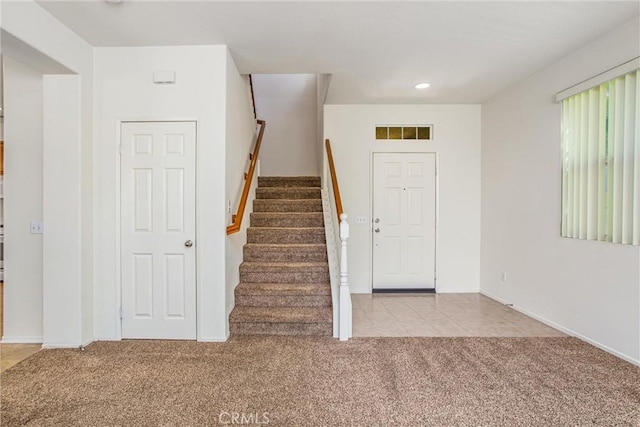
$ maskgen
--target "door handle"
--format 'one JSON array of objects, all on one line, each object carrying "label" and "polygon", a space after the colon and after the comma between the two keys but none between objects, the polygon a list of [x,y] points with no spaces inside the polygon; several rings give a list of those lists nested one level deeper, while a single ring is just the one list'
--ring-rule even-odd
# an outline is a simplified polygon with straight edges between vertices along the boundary
[{"label": "door handle", "polygon": [[184,243],[185,247],[189,248],[193,246],[193,242],[190,240],[188,240]]},{"label": "door handle", "polygon": [[377,227],[374,231],[377,233],[381,232],[380,231],[379,227],[378,229]]}]

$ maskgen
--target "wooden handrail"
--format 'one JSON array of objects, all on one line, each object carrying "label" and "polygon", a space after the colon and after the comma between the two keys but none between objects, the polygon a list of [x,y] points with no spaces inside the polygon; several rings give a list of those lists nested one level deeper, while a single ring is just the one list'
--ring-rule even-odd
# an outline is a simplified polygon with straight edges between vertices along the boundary
[{"label": "wooden handrail", "polygon": [[251,96],[252,103],[254,116],[254,119],[257,119],[257,113],[255,101],[254,89],[252,80],[252,76],[253,75],[249,74],[249,80]]},{"label": "wooden handrail", "polygon": [[329,167],[336,207],[338,220],[339,222],[343,211],[338,182],[336,174],[334,162],[331,149],[330,140],[326,138],[326,147]]},{"label": "wooden handrail", "polygon": [[257,120],[257,122],[261,127],[258,135],[253,153],[250,154],[250,161],[249,171],[244,175],[245,181],[243,190],[237,212],[232,217],[232,224],[226,227],[226,231],[227,235],[240,231],[246,205],[258,158],[260,148],[266,124],[264,120]]}]

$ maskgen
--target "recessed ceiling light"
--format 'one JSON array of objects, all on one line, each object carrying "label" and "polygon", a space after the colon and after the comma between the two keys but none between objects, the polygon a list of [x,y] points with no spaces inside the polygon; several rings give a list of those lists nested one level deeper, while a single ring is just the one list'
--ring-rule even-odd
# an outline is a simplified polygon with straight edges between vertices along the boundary
[{"label": "recessed ceiling light", "polygon": [[108,3],[117,4],[122,2],[124,0],[104,0]]},{"label": "recessed ceiling light", "polygon": [[420,84],[416,84],[415,87],[417,89],[425,89],[430,87],[430,84],[428,83],[418,83]]}]

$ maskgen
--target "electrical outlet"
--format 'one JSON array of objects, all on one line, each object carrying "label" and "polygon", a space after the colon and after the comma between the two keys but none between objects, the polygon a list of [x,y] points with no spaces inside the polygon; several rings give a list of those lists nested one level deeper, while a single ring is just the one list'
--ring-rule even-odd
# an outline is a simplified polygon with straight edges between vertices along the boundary
[{"label": "electrical outlet", "polygon": [[356,216],[355,219],[355,223],[358,224],[366,224],[367,222],[367,217],[363,216]]},{"label": "electrical outlet", "polygon": [[31,234],[43,234],[43,226],[42,221],[31,221],[30,226],[30,230]]},{"label": "electrical outlet", "polygon": [[507,274],[504,270],[502,273],[501,271],[500,277],[501,281],[506,283],[507,281]]}]

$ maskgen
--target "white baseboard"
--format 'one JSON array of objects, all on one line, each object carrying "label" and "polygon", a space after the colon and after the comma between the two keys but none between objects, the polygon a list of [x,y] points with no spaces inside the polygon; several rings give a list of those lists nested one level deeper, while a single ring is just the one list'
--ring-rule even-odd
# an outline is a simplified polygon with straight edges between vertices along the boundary
[{"label": "white baseboard", "polygon": [[42,344],[43,340],[44,339],[40,336],[3,336],[0,343],[5,344]]},{"label": "white baseboard", "polygon": [[511,303],[501,298],[484,291],[480,290],[479,293],[502,304],[505,305],[510,305]]},{"label": "white baseboard", "polygon": [[92,339],[89,339],[84,342],[80,344],[76,343],[43,343],[42,348],[45,349],[58,349],[73,348],[78,349],[82,347],[84,348],[96,340]]},{"label": "white baseboard", "polygon": [[118,337],[113,337],[97,337],[91,342],[107,341],[111,342],[118,341],[122,341],[122,338]]},{"label": "white baseboard", "polygon": [[202,337],[197,339],[197,342],[209,342],[216,343],[225,342],[228,340],[229,336],[225,337],[221,337],[223,338],[217,337],[212,337],[202,338]]},{"label": "white baseboard", "polygon": [[481,290],[480,293],[485,296],[503,304],[510,304],[513,309],[539,321],[570,336],[575,337],[619,358],[624,360],[637,366],[640,366],[640,359],[635,359],[611,348],[588,337],[545,318],[518,306],[514,305],[503,299],[489,293]]},{"label": "white baseboard", "polygon": [[[196,341],[199,342],[225,342],[228,340],[229,336],[228,334],[226,337],[205,337],[197,338]],[[102,341],[109,342],[113,342],[122,341],[122,339],[121,338],[113,337],[100,337],[102,338],[97,338],[91,342],[98,342]]]},{"label": "white baseboard", "polygon": [[76,349],[80,348],[80,344],[59,343],[43,343],[42,348],[45,349]]},{"label": "white baseboard", "polygon": [[436,293],[446,294],[453,293],[458,293],[462,294],[471,293],[478,293],[479,291],[480,290],[474,289],[462,288],[458,289],[454,288],[444,289],[440,289],[436,284]]}]

